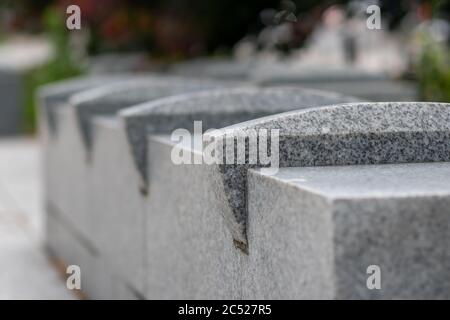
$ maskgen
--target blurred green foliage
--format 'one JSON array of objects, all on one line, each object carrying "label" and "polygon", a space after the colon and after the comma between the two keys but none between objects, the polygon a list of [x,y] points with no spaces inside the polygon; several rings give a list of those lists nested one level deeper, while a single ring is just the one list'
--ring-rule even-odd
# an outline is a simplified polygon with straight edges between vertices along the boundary
[{"label": "blurred green foliage", "polygon": [[421,99],[428,101],[450,102],[450,48],[444,44],[439,44],[424,36],[422,52],[418,63],[417,70]]},{"label": "blurred green foliage", "polygon": [[48,8],[44,15],[44,23],[47,34],[50,38],[54,47],[55,53],[53,58],[47,63],[39,67],[28,72],[25,76],[25,98],[24,107],[25,127],[26,131],[31,133],[35,131],[36,127],[36,101],[35,99],[38,87],[42,85],[61,80],[82,74],[83,70],[79,63],[74,63],[70,50],[68,32],[65,23],[64,17],[56,9]]}]

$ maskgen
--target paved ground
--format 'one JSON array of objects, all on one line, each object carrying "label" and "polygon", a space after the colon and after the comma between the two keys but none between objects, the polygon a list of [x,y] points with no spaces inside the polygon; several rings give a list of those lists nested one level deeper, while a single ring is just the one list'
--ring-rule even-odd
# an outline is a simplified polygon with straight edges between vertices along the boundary
[{"label": "paved ground", "polygon": [[40,163],[40,155],[37,140],[29,138],[0,138],[0,299],[75,299],[74,295],[66,289],[65,282],[48,259],[43,248],[43,228],[42,193]]}]

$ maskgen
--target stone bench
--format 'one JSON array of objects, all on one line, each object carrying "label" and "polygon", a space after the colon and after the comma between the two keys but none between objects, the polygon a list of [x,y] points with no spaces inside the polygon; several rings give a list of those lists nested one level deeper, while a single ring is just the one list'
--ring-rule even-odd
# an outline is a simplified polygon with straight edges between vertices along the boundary
[{"label": "stone bench", "polygon": [[[450,193],[444,182],[435,178],[447,174],[450,105],[446,104],[404,103],[362,103],[340,104],[359,100],[339,95],[289,87],[261,88],[221,83],[187,81],[167,81],[154,77],[114,83],[78,93],[68,92],[63,106],[55,107],[58,131],[54,139],[50,138],[46,150],[54,165],[48,169],[47,184],[48,245],[52,252],[66,263],[81,265],[83,292],[90,298],[205,299],[218,298],[273,299],[334,298],[449,298],[449,282],[444,275],[450,263],[444,240],[449,237],[446,206]],[[191,133],[197,120],[202,122],[201,132],[214,128],[223,129],[203,135],[211,142],[219,156],[226,157],[225,143],[243,138],[263,141],[258,129],[279,130],[279,171],[271,175],[261,163],[247,163],[252,153],[246,153],[242,165],[175,164],[171,159],[174,149],[179,148],[193,159],[202,159],[204,152],[196,141],[199,131],[183,144],[172,141],[170,134],[176,129],[184,128]],[[368,265],[379,265],[382,271],[383,290],[369,290],[366,286]],[[44,90],[42,101],[50,101]]]},{"label": "stone bench", "polygon": [[[146,131],[167,132],[179,125],[189,124],[193,116],[211,125],[222,126],[255,117],[293,109],[305,105],[309,106],[356,100],[338,95],[293,89],[265,89],[249,88],[221,90],[158,100],[132,108],[123,113],[123,127],[117,117],[97,116],[112,113],[129,104],[137,103],[142,99],[146,101],[157,95],[149,91],[162,91],[166,94],[192,90],[193,83],[178,90],[172,78],[169,88],[164,78],[163,85],[147,80],[117,83],[73,95],[64,106],[54,104],[53,110],[58,120],[58,131],[54,140],[50,139],[50,151],[53,165],[48,176],[52,182],[47,185],[48,210],[63,216],[52,220],[64,221],[75,229],[80,239],[91,248],[90,253],[106,253],[110,256],[126,255],[116,263],[121,272],[130,277],[136,291],[142,292],[141,284],[145,282],[142,278],[144,264],[142,251],[145,241],[143,237],[144,231],[140,232],[145,214],[142,203],[145,199],[146,171],[146,142]],[[140,92],[144,97],[130,99],[119,94],[128,83],[134,93]],[[42,101],[52,101],[52,93],[60,91],[47,88],[42,91]],[[119,238],[124,240],[115,242],[110,238]],[[184,106],[184,100],[191,102]],[[118,222],[112,222],[116,217]]]},{"label": "stone bench", "polygon": [[[223,204],[216,202],[214,192],[210,187],[208,169],[194,165],[178,166],[163,160],[169,157],[174,145],[167,136],[156,136],[149,140],[149,146],[153,151],[150,188],[158,201],[149,202],[147,211],[148,289],[146,297],[150,299],[214,298],[219,299],[332,299],[449,298],[449,282],[446,272],[450,264],[449,255],[445,241],[449,237],[448,214],[449,191],[444,181],[433,182],[440,175],[446,175],[448,163],[438,163],[365,165],[283,168],[273,177],[251,169],[248,176],[248,256],[235,248],[227,223],[217,217]],[[382,290],[367,290],[367,268],[372,265],[380,266],[382,273]]]},{"label": "stone bench", "polygon": [[[41,92],[41,115],[43,136],[45,136],[47,172],[47,189],[59,203],[53,203],[68,213],[70,218],[77,224],[80,220],[85,222],[88,217],[82,216],[87,214],[85,206],[87,189],[86,184],[89,174],[86,170],[86,162],[89,162],[94,136],[90,119],[95,116],[113,114],[122,108],[167,95],[217,87],[214,82],[194,81],[188,83],[177,78],[150,76],[130,77],[126,75],[105,78],[101,76],[91,77],[70,81],[45,88]],[[68,168],[66,163],[72,163]]]},{"label": "stone bench", "polygon": [[[353,162],[345,152],[330,157],[331,163],[309,162],[302,158],[293,167],[283,168],[275,175],[262,174],[259,170],[250,169],[247,178],[247,211],[246,242],[248,255],[236,249],[232,241],[236,234],[235,224],[229,223],[230,203],[215,194],[223,190],[211,176],[211,167],[207,165],[176,165],[167,160],[176,144],[167,136],[154,136],[149,139],[150,187],[151,195],[159,201],[149,201],[147,221],[148,271],[148,298],[225,298],[268,299],[353,298],[449,298],[449,279],[444,275],[450,264],[446,241],[450,234],[446,206],[449,200],[449,188],[437,177],[447,175],[449,153],[447,149],[449,104],[402,104],[398,105],[356,104],[350,106],[363,112],[348,118],[348,105],[334,106],[333,115],[321,123],[331,125],[339,116],[349,124],[359,124],[358,130],[339,123],[320,139],[330,142],[329,134],[341,142],[343,151],[351,151],[352,141],[360,140],[371,147],[358,149]],[[296,118],[300,137],[316,128],[299,125],[314,113],[324,111],[318,108],[252,121],[229,128],[229,132],[258,124],[285,123],[285,130],[291,130],[287,125],[292,117]],[[366,289],[367,269],[371,264],[381,266],[384,284],[381,291]],[[383,136],[402,141],[378,148]],[[371,106],[379,108],[379,119],[366,110]],[[241,180],[231,181],[231,187],[240,187]],[[318,157],[322,154],[319,147],[311,156]],[[389,148],[394,146],[397,154],[389,154]],[[188,143],[186,150],[197,153]],[[216,215],[221,213],[225,219],[217,219]],[[391,113],[385,112],[387,107],[392,108]],[[364,129],[374,134],[367,136]]]},{"label": "stone bench", "polygon": [[[105,264],[103,257],[97,258],[99,250],[92,239],[97,230],[92,224],[89,210],[91,170],[90,159],[94,137],[90,119],[96,116],[113,114],[122,108],[160,97],[178,93],[208,89],[218,87],[220,83],[213,81],[187,81],[176,77],[115,75],[106,77],[102,76],[87,77],[63,82],[59,84],[47,86],[40,91],[41,113],[41,130],[45,147],[47,210],[51,213],[48,224],[50,229],[62,225],[61,221],[65,222],[66,228],[70,228],[81,242],[88,245],[89,249],[84,251],[85,270],[94,270],[92,274],[102,269]],[[106,294],[116,292],[109,287],[95,286],[95,281],[86,281],[93,289],[87,288],[87,292],[94,297],[102,297]],[[57,254],[61,254],[60,250],[52,248]],[[55,227],[54,220],[61,222]],[[50,245],[60,241],[49,241]],[[61,216],[52,220],[51,216]]]}]

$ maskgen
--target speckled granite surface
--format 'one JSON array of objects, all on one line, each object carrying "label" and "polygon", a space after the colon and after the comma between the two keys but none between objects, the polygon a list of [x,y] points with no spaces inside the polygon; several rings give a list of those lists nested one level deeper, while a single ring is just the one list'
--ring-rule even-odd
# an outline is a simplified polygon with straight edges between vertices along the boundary
[{"label": "speckled granite surface", "polygon": [[[450,251],[447,244],[450,239],[449,209],[450,201],[450,163],[414,163],[408,164],[364,165],[282,168],[273,176],[266,175],[257,170],[249,170],[248,228],[249,260],[244,269],[244,291],[248,298],[258,299],[273,298],[392,299],[450,299],[450,281],[448,275],[450,264]],[[380,268],[381,289],[368,289],[367,282],[370,275],[366,269],[373,264]]]},{"label": "speckled granite surface", "polygon": [[58,125],[55,113],[60,106],[67,103],[68,98],[75,93],[101,86],[118,81],[122,81],[131,76],[128,74],[123,74],[121,75],[95,75],[83,76],[46,85],[41,87],[38,93],[39,106],[41,115],[44,117],[50,134],[56,134],[58,129]]},{"label": "speckled granite surface", "polygon": [[[352,103],[284,113],[250,121],[228,127],[223,131],[210,136],[217,142],[217,153],[225,154],[221,147],[228,141],[253,135],[260,129],[279,129],[279,167],[286,167],[392,163],[449,161],[450,157],[450,104],[440,103]],[[255,167],[259,165],[241,164],[217,165],[215,178],[218,201],[223,202],[222,214],[227,220],[234,238],[241,243],[246,243],[245,227],[246,215],[246,175],[248,167]]]},{"label": "speckled granite surface", "polygon": [[320,106],[338,103],[358,101],[358,98],[350,97],[333,93],[311,90],[306,90],[293,87],[265,88],[247,87],[241,88],[235,88],[212,90],[205,92],[191,93],[157,100],[123,110],[120,114],[124,121],[128,136],[131,151],[135,159],[137,168],[142,176],[144,187],[147,183],[147,162],[146,158],[147,152],[147,134],[159,134],[170,133],[176,129],[184,128],[192,132],[194,121],[202,121],[202,127],[204,131],[214,128],[220,128],[244,121],[291,110]]},{"label": "speckled granite surface", "polygon": [[91,120],[94,115],[101,115],[114,114],[121,109],[145,102],[165,97],[188,92],[192,92],[223,87],[223,83],[216,81],[196,80],[191,78],[189,82],[184,79],[176,77],[150,75],[137,77],[86,91],[80,93],[71,97],[68,104],[75,109],[79,123],[80,131],[83,141],[88,149],[92,148],[93,141]]}]

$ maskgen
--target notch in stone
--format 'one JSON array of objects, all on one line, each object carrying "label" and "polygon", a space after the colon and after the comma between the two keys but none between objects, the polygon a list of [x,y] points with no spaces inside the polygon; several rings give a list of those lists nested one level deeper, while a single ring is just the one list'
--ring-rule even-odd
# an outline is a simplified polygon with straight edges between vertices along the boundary
[{"label": "notch in stone", "polygon": [[[134,105],[164,97],[182,93],[200,91],[224,86],[223,82],[190,79],[189,82],[185,79],[177,77],[161,76],[134,76],[136,77],[78,93],[70,98],[69,105],[73,108],[76,115],[80,133],[83,142],[89,155],[93,145],[93,134],[92,117],[102,115],[113,115],[120,110]],[[229,85],[234,85],[230,82]]]},{"label": "notch in stone", "polygon": [[207,138],[215,143],[215,150],[222,162],[213,166],[212,178],[216,199],[222,206],[220,210],[235,241],[247,250],[246,224],[247,220],[247,169],[266,167],[259,162],[250,163],[248,149],[245,164],[239,164],[226,162],[227,144],[257,138],[259,144],[266,141],[266,137],[260,135],[261,129],[269,131],[277,129],[279,134],[278,162],[280,167],[291,167],[403,163],[450,161],[450,104],[436,103],[406,102],[402,103],[354,103],[312,108],[279,114],[230,126],[212,134],[206,134]]},{"label": "notch in stone", "polygon": [[71,96],[82,91],[88,90],[105,85],[106,84],[125,80],[130,75],[122,74],[123,75],[107,76],[83,76],[46,85],[40,88],[37,95],[38,104],[40,109],[40,113],[44,116],[51,135],[57,134],[58,128],[57,118],[55,114],[56,110],[62,105],[66,105],[70,97]]}]

